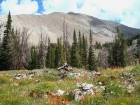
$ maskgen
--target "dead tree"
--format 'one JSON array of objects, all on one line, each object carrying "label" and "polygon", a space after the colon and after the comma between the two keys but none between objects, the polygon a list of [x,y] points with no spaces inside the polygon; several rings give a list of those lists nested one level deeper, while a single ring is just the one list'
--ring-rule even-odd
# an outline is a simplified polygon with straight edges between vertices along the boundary
[{"label": "dead tree", "polygon": [[28,41],[29,37],[30,34],[28,29],[24,27],[21,29],[15,30],[17,31],[12,30],[8,43],[9,49],[11,51],[8,51],[10,56],[9,60],[12,64],[11,65],[11,69],[25,69],[26,66],[28,66],[29,56],[30,51],[29,53]]},{"label": "dead tree", "polygon": [[66,56],[67,54],[67,46],[68,40],[67,42],[68,34],[68,29],[67,31],[68,25],[66,24],[65,17],[64,15],[63,28],[63,50],[64,58],[64,62],[67,62]]},{"label": "dead tree", "polygon": [[47,36],[45,36],[45,32],[44,34],[42,27],[40,30],[40,34],[39,47],[39,53],[40,63],[40,67],[43,68],[41,69],[46,68],[45,63],[46,54],[46,50],[47,46],[46,48],[47,40]]},{"label": "dead tree", "polygon": [[65,79],[67,76],[69,71],[70,72],[72,69],[72,67],[69,67],[67,63],[64,63],[64,65],[58,68],[59,73],[60,72],[59,76],[60,74],[60,78],[58,79]]},{"label": "dead tree", "polygon": [[99,67],[102,69],[106,69],[109,65],[107,59],[108,54],[107,49],[103,48],[101,51],[101,53],[100,51],[98,55],[98,59]]},{"label": "dead tree", "polygon": [[5,24],[1,21],[0,24],[0,28]]},{"label": "dead tree", "polygon": [[[4,24],[3,22],[0,22],[0,30],[1,28]],[[1,33],[0,35],[0,43],[1,41]]]},{"label": "dead tree", "polygon": [[28,58],[29,54],[28,43],[29,36],[30,34],[28,29],[24,27],[21,32],[20,39],[20,44],[19,49],[20,47],[19,56],[19,69],[24,69],[24,66],[26,66],[28,62],[26,62],[30,59]]}]

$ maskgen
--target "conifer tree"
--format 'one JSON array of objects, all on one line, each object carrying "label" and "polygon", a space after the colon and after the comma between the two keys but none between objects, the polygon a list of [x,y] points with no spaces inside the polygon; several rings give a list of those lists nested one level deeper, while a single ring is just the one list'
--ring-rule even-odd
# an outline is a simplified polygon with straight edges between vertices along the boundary
[{"label": "conifer tree", "polygon": [[50,42],[50,38],[48,38],[48,44],[46,57],[46,66],[49,67],[51,66],[51,59],[50,56],[51,58],[51,53]]},{"label": "conifer tree", "polygon": [[40,68],[38,56],[35,46],[32,46],[31,49],[31,60],[29,62],[29,69],[32,69],[30,70],[35,69],[39,69]]},{"label": "conifer tree", "polygon": [[71,62],[71,47],[68,43],[67,48],[67,62],[70,66]]},{"label": "conifer tree", "polygon": [[81,56],[82,60],[82,63],[85,68],[87,65],[87,42],[85,36],[84,38],[84,34],[83,33],[82,40],[82,56],[81,54],[82,58]]},{"label": "conifer tree", "polygon": [[78,46],[77,41],[76,32],[74,28],[73,36],[73,40],[71,52],[71,66],[75,67],[79,67],[80,65],[79,61],[80,63],[79,59],[80,61],[79,57],[80,57],[78,50]]},{"label": "conifer tree", "polygon": [[90,28],[90,32],[89,41],[90,43],[89,48],[88,61],[88,68],[89,70],[93,70],[97,71],[97,63],[94,53],[92,42],[92,30]]},{"label": "conifer tree", "polygon": [[62,63],[63,65],[63,54],[62,50],[63,52],[62,47],[63,47],[62,44],[62,38],[58,38],[57,40],[57,44],[55,52],[55,67],[57,67],[61,65]]},{"label": "conifer tree", "polygon": [[79,30],[78,43],[78,49],[77,49],[79,53],[79,67],[82,67],[82,39],[80,30]]},{"label": "conifer tree", "polygon": [[115,36],[115,40],[112,46],[111,47],[110,49],[109,47],[109,52],[108,61],[111,67],[112,66],[116,66],[125,67],[126,66],[127,56],[126,55],[127,51],[127,47],[126,40],[123,33],[121,32],[120,31],[118,27],[117,29],[117,36]]},{"label": "conifer tree", "polygon": [[9,38],[8,45],[7,45],[9,48],[9,55],[13,55],[10,57],[9,58],[9,62],[11,62],[11,67],[9,68],[16,70],[17,70],[18,62],[18,57],[19,53],[18,55],[19,51],[19,43],[18,38],[19,38],[17,34],[17,30],[15,31],[14,32],[14,28],[12,28],[10,37]]},{"label": "conifer tree", "polygon": [[9,49],[8,45],[9,39],[11,32],[11,25],[12,21],[10,11],[9,12],[8,16],[7,21],[4,32],[3,40],[1,48],[1,55],[0,62],[1,60],[0,66],[1,68],[0,69],[5,70],[11,69],[10,68],[11,65],[9,61],[10,56],[9,53]]},{"label": "conifer tree", "polygon": [[48,46],[46,58],[46,66],[52,68],[56,67],[55,66],[55,52],[56,48],[50,43],[50,39],[48,37]]}]

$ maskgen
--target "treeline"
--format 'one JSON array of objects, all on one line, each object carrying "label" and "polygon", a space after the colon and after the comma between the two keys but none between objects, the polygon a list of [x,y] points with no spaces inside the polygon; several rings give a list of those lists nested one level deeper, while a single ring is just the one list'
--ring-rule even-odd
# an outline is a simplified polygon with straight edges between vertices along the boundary
[{"label": "treeline", "polygon": [[[12,21],[11,16],[9,11],[7,22],[5,26],[5,29],[3,39],[1,43],[0,44],[0,70],[27,69],[38,69],[47,67],[50,68],[55,68],[61,65],[66,62],[73,67],[84,68],[91,70],[96,70],[97,72],[97,60],[95,57],[93,49],[92,40],[92,31],[90,28],[89,35],[89,39],[87,39],[84,35],[81,35],[80,29],[78,35],[76,35],[76,32],[74,28],[73,37],[73,42],[71,46],[67,40],[67,27],[64,21],[63,28],[63,35],[62,39],[61,37],[57,39],[57,43],[51,43],[50,39],[46,37],[44,38],[43,32],[41,31],[39,37],[40,35],[40,38],[38,46],[30,45],[28,43],[30,34],[28,29],[27,28],[17,29],[12,28]],[[88,46],[88,40],[91,42]]]},{"label": "treeline", "polygon": [[136,35],[131,37],[127,39],[127,45],[130,46],[131,46],[133,41],[137,39],[137,42],[140,46],[140,34],[138,34]]},{"label": "treeline", "polygon": [[[95,70],[97,71],[99,67],[102,68],[106,68],[110,66],[123,67],[124,67],[130,63],[127,62],[132,61],[128,59],[127,42],[125,38],[123,33],[117,28],[117,34],[113,42],[102,45],[100,43],[96,42],[94,46],[93,45],[92,31],[90,28],[89,32],[89,36],[88,38],[83,34],[79,31],[77,35],[75,28],[73,34],[73,40],[72,44],[69,43],[67,39],[68,38],[67,25],[65,21],[65,19],[63,23],[63,37],[61,37],[57,38],[57,43],[51,43],[51,39],[44,35],[43,30],[40,30],[40,34],[39,35],[40,37],[39,42],[37,46],[32,45],[28,43],[30,34],[29,30],[27,28],[17,29],[12,28],[12,24],[11,26],[12,21],[11,16],[9,11],[7,22],[5,26],[4,34],[2,42],[0,44],[0,70],[14,70],[27,69],[31,70],[33,69],[52,68],[56,68],[60,66],[64,63],[67,62],[69,66],[80,68],[84,68],[88,70]],[[100,49],[100,51],[96,57],[94,49]]]}]

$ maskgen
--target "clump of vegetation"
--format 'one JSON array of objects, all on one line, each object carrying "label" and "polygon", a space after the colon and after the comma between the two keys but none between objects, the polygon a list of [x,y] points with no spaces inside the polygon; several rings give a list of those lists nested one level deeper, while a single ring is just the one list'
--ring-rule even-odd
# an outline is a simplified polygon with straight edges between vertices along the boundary
[{"label": "clump of vegetation", "polygon": [[9,77],[5,76],[3,76],[1,77],[0,75],[0,84],[6,84],[10,82],[10,81]]},{"label": "clump of vegetation", "polygon": [[122,97],[124,94],[124,92],[122,88],[119,84],[112,82],[111,83],[107,83],[106,86],[105,91],[103,93],[104,98],[106,99],[116,97]]},{"label": "clump of vegetation", "polygon": [[43,75],[43,79],[47,81],[57,81],[58,79],[58,75],[55,74],[57,73],[52,72],[50,73],[46,73]]},{"label": "clump of vegetation", "polygon": [[107,84],[110,80],[111,80],[109,76],[100,76],[93,79],[93,80],[95,83],[100,82],[102,82],[103,85]]},{"label": "clump of vegetation", "polygon": [[107,102],[103,105],[138,105],[140,102],[140,100],[138,98],[126,97],[121,97],[119,98],[114,98],[111,100],[107,100]]},{"label": "clump of vegetation", "polygon": [[34,98],[42,97],[42,95],[46,93],[51,91],[52,93],[54,90],[55,85],[51,82],[41,82],[32,87],[30,91],[31,91],[30,94],[31,97],[36,97]]}]

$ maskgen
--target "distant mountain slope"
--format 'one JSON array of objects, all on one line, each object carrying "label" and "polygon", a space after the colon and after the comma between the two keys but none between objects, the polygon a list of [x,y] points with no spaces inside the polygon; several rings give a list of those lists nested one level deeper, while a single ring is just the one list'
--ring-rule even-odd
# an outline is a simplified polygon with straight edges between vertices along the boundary
[{"label": "distant mountain slope", "polygon": [[[101,20],[97,18],[90,16],[82,14],[74,13],[71,12],[66,14],[65,13],[55,12],[50,14],[44,15],[13,15],[12,18],[12,25],[17,28],[26,27],[30,30],[31,34],[30,38],[30,42],[37,44],[39,37],[40,30],[43,30],[43,33],[45,33],[45,35],[49,36],[51,40],[51,42],[56,42],[57,37],[61,37],[63,33],[63,26],[64,16],[68,27],[68,39],[71,44],[72,42],[73,30],[76,29],[77,35],[79,30],[84,34],[84,35],[89,36],[89,29],[91,28],[93,31],[93,38],[94,43],[97,41],[101,43],[106,43],[104,42],[112,41],[114,36],[116,33],[116,27],[119,27],[126,37],[128,37],[138,34],[136,33],[140,33],[140,29],[136,29],[128,27],[124,25],[111,21]],[[3,21],[5,24],[7,20],[7,16],[0,16],[0,21]],[[1,30],[1,35],[4,28],[4,26]]]}]

